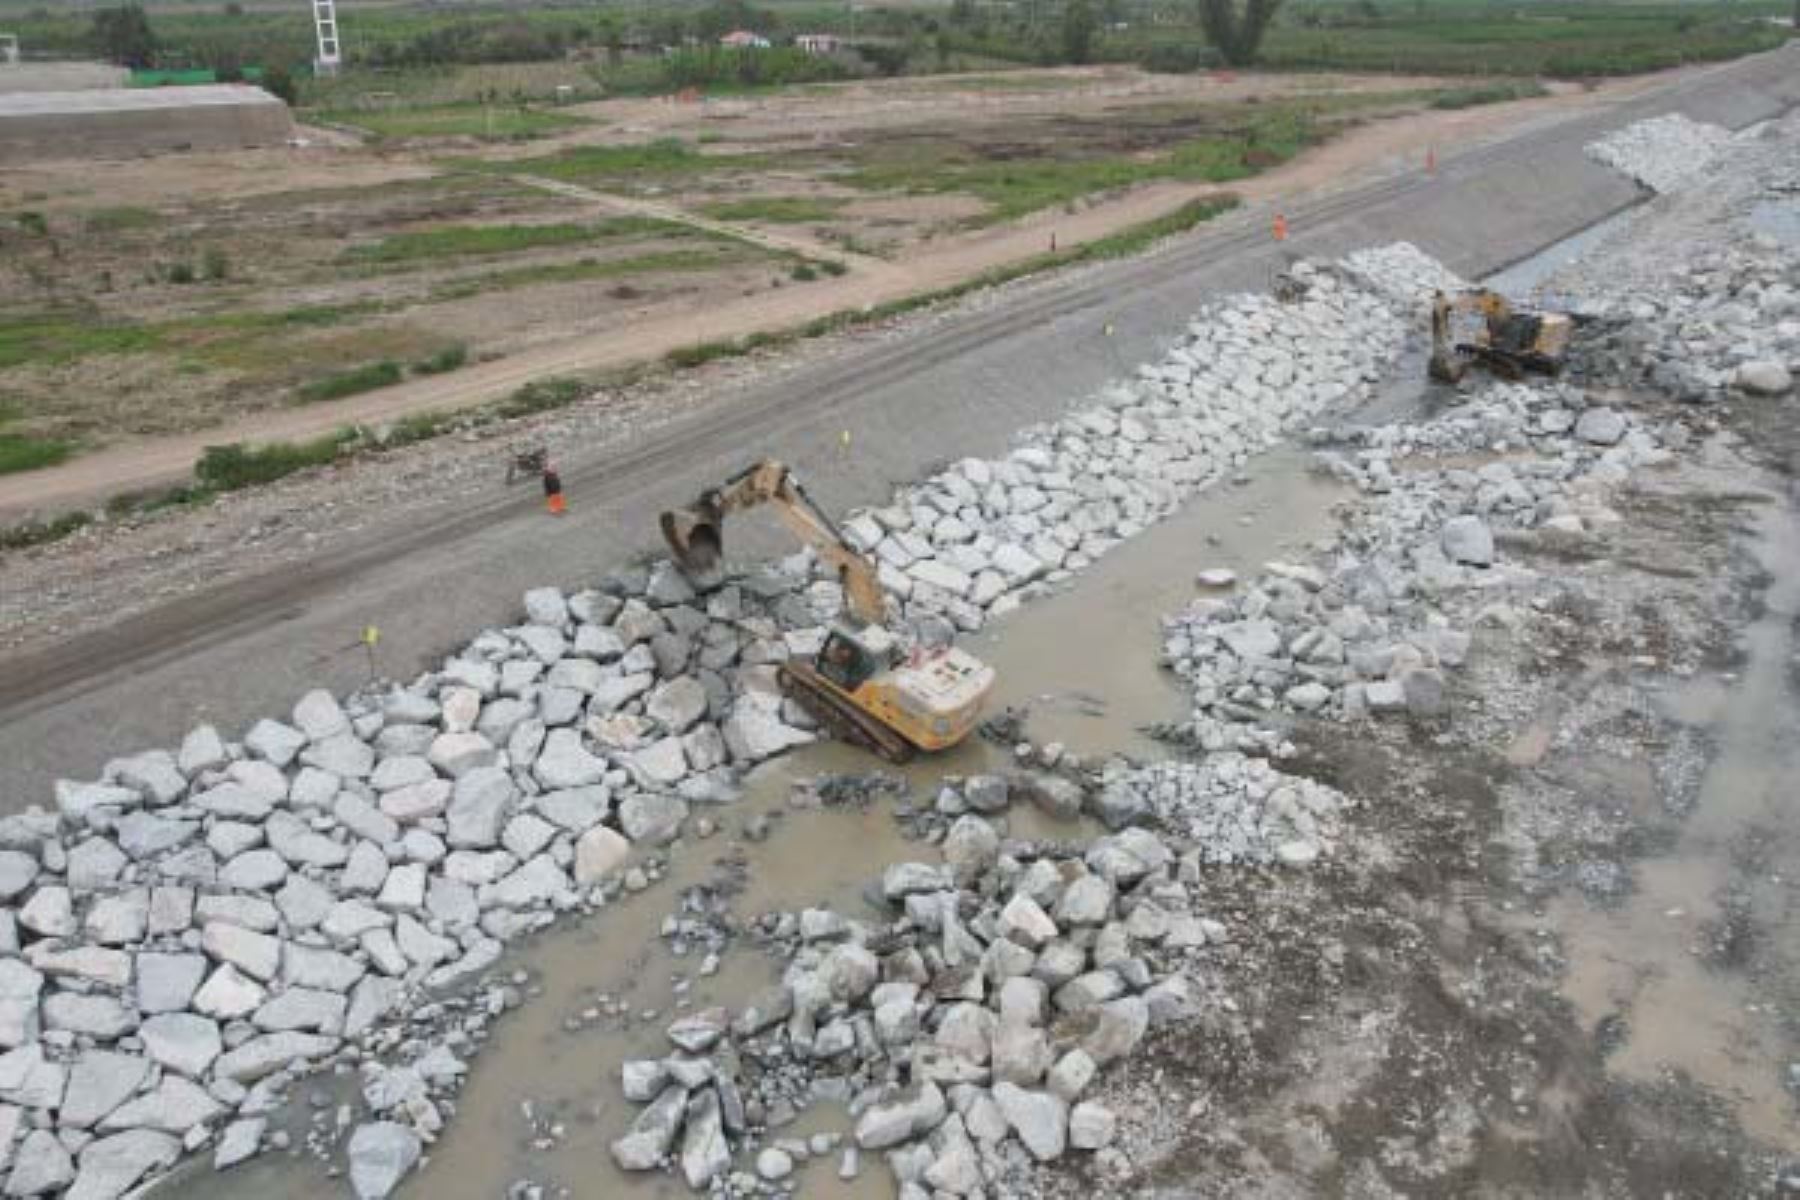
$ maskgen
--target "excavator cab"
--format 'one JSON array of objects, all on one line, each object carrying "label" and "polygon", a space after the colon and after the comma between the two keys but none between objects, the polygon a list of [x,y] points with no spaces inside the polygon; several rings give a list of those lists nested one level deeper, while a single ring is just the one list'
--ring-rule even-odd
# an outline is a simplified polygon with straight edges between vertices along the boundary
[{"label": "excavator cab", "polygon": [[841,625],[831,630],[816,659],[816,665],[821,675],[839,688],[852,693],[864,683],[892,665],[891,641],[883,630],[880,650]]}]

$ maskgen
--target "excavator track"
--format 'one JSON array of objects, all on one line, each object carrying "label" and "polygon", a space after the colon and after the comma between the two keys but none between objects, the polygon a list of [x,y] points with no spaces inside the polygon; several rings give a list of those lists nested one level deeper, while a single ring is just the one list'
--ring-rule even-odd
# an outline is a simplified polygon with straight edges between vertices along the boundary
[{"label": "excavator track", "polygon": [[829,688],[810,667],[800,663],[789,663],[778,668],[777,678],[783,692],[797,702],[837,739],[870,751],[895,764],[905,763],[913,757],[916,748],[894,731],[855,707]]}]

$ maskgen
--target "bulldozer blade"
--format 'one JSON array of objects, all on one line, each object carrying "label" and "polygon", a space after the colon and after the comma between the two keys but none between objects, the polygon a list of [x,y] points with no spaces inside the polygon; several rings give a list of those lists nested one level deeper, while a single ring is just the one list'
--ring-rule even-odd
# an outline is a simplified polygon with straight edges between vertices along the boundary
[{"label": "bulldozer blade", "polygon": [[662,531],[677,566],[690,581],[700,587],[716,582],[722,572],[722,536],[719,522],[709,514],[688,510],[672,510],[661,513],[660,522]]}]

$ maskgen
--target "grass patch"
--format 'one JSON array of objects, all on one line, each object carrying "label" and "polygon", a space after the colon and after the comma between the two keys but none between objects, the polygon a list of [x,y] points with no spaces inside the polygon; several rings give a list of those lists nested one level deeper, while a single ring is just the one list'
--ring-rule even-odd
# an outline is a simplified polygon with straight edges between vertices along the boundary
[{"label": "grass patch", "polygon": [[1549,90],[1536,81],[1514,81],[1440,90],[1431,98],[1430,107],[1441,110],[1457,110],[1491,104],[1547,96]]},{"label": "grass patch", "polygon": [[1507,6],[1445,2],[1411,5],[1312,4],[1284,13],[1262,44],[1261,65],[1275,70],[1299,68],[1431,74],[1504,75],[1573,78],[1628,74],[1733,57],[1781,45],[1788,33],[1756,19],[1763,6],[1575,1],[1566,3]]},{"label": "grass patch", "polygon": [[19,550],[47,544],[64,538],[91,524],[94,518],[88,512],[72,512],[44,521],[36,521],[0,528],[0,550]]},{"label": "grass patch", "polygon": [[691,227],[652,218],[622,217],[594,224],[559,223],[532,225],[515,224],[456,226],[398,234],[346,250],[342,256],[345,261],[380,265],[403,264],[472,257],[493,257],[552,247],[594,243],[638,236],[695,237]]},{"label": "grass patch", "polygon": [[709,250],[677,250],[656,252],[610,260],[586,259],[571,262],[543,264],[489,273],[443,285],[432,292],[431,299],[437,301],[461,299],[480,294],[540,285],[610,279],[648,274],[704,271],[756,261],[761,256],[738,243],[728,243]]},{"label": "grass patch", "polygon": [[779,157],[759,154],[727,155],[704,155],[680,139],[666,138],[633,145],[576,147],[554,155],[508,162],[464,161],[458,165],[481,171],[523,172],[571,182],[601,182],[691,175],[700,173],[761,168],[781,161]]},{"label": "grass patch", "polygon": [[1218,134],[1184,140],[1155,155],[1106,154],[1083,157],[1051,157],[999,159],[971,148],[942,143],[918,144],[899,154],[861,166],[844,181],[868,190],[925,193],[957,192],[977,196],[989,209],[975,224],[1005,221],[1045,209],[1063,206],[1084,197],[1153,181],[1227,182],[1243,178],[1285,161],[1323,136],[1317,116],[1329,106],[1302,102],[1258,112],[1252,110],[1243,124]]},{"label": "grass patch", "polygon": [[413,373],[430,375],[446,373],[459,369],[466,364],[468,357],[467,346],[462,343],[456,343],[410,365]]},{"label": "grass patch", "polygon": [[331,463],[354,435],[347,432],[339,432],[305,442],[279,442],[253,447],[238,443],[207,447],[195,467],[195,476],[201,487],[217,491],[231,491],[274,481],[301,470]]},{"label": "grass patch", "polygon": [[160,331],[148,326],[109,324],[88,313],[47,312],[16,316],[0,316],[0,369],[35,363],[61,365],[90,355],[144,352],[161,348],[163,341]]},{"label": "grass patch", "polygon": [[91,233],[116,233],[151,227],[161,222],[160,214],[152,209],[128,206],[116,206],[92,210],[82,215],[81,219],[84,229]]},{"label": "grass patch", "polygon": [[348,261],[384,264],[448,258],[501,255],[542,248],[588,242],[596,236],[592,227],[576,224],[546,224],[542,225],[497,225],[453,227],[393,235],[381,241],[348,249],[342,257]]},{"label": "grass patch", "polygon": [[297,389],[296,396],[301,403],[314,403],[341,398],[397,384],[404,378],[404,371],[400,364],[391,360],[382,360],[332,374],[305,384]]},{"label": "grass patch", "polygon": [[587,385],[578,379],[566,377],[550,377],[525,384],[495,407],[496,414],[503,418],[514,418],[566,407],[586,395]]},{"label": "grass patch", "polygon": [[814,197],[771,196],[712,202],[699,207],[703,215],[719,220],[732,221],[760,221],[770,223],[803,223],[830,220],[845,203],[843,199]]},{"label": "grass patch", "polygon": [[588,121],[567,113],[515,105],[454,104],[423,107],[362,110],[325,109],[308,115],[317,120],[361,129],[380,139],[404,140],[449,137],[469,137],[496,141],[525,140],[588,125]]},{"label": "grass patch", "polygon": [[0,433],[0,475],[34,470],[56,465],[66,460],[75,450],[73,443],[61,440],[37,438],[25,434]]}]

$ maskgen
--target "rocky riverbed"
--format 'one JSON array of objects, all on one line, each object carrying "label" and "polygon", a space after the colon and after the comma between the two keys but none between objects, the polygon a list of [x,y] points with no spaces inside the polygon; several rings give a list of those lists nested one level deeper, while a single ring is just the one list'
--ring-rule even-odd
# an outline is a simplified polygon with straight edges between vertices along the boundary
[{"label": "rocky riverbed", "polygon": [[[845,525],[880,564],[896,622],[923,652],[1068,586],[1110,550],[1298,436],[1349,495],[1334,535],[1255,572],[1227,572],[1192,548],[1198,598],[1167,618],[1160,654],[1189,697],[1189,713],[1157,728],[1160,755],[1075,754],[1033,735],[1031,715],[1004,731],[1010,769],[938,783],[903,806],[917,855],[870,866],[869,906],[770,911],[734,924],[698,900],[664,928],[703,955],[769,955],[780,981],[742,1004],[661,1015],[668,1050],[622,1064],[619,1087],[644,1109],[609,1147],[616,1163],[721,1195],[781,1194],[882,1158],[902,1195],[1470,1191],[1773,1194],[1792,1186],[1795,955],[1776,932],[1800,859],[1775,799],[1706,804],[1709,772],[1781,778],[1735,723],[1793,710],[1791,627],[1740,647],[1733,638],[1761,608],[1792,618],[1790,473],[1800,436],[1790,377],[1800,353],[1797,250],[1743,227],[1750,207],[1791,193],[1799,132],[1790,122],[1723,147],[1704,198],[1677,186],[1558,283],[1595,316],[1563,381],[1472,382],[1396,419],[1351,418],[1393,378],[1431,291],[1457,282],[1409,246],[1295,267],[1285,298],[1231,297],[1195,316],[1187,341],[996,461],[964,460]],[[398,1188],[450,1124],[473,1057],[532,987],[502,960],[508,945],[556,923],[605,923],[734,812],[745,772],[815,737],[772,685],[776,663],[816,648],[842,597],[805,556],[750,567],[704,596],[663,563],[527,593],[518,624],[483,632],[424,678],[343,697],[309,692],[289,712],[117,758],[97,780],[59,784],[53,807],[0,821],[0,1136],[9,1195],[116,1196],[200,1153],[223,1171],[260,1153],[317,1154],[366,1198]],[[1615,971],[1591,906],[1629,918],[1660,853],[1699,879],[1661,953]],[[1728,694],[1744,675],[1764,689],[1755,710],[1696,718],[1662,696],[1707,679]],[[1668,1049],[1635,1038],[1695,1002],[1736,1006],[1721,1028]],[[274,1117],[331,1078],[354,1086],[315,1092],[300,1136]],[[805,1136],[783,1132],[811,1109],[843,1113],[841,1127]],[[520,1180],[518,1194],[582,1194],[575,1180]],[[1661,970],[1687,990],[1619,990]],[[1689,832],[1713,811],[1736,815],[1707,838]],[[1067,834],[1025,835],[1027,811]]]}]

